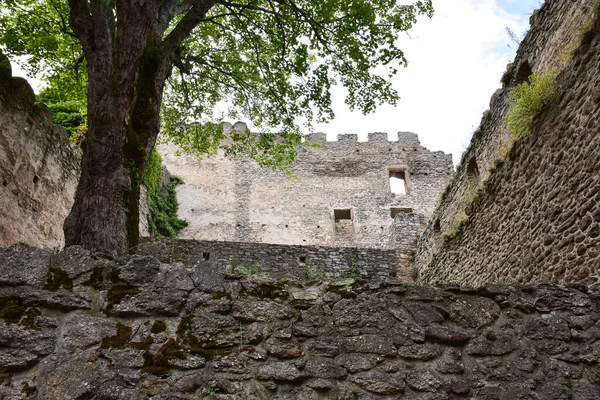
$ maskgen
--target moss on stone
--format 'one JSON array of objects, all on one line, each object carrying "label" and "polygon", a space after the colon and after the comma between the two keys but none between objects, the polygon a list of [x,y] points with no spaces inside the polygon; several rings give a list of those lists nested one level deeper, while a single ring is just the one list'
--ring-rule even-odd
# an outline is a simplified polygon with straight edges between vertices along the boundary
[{"label": "moss on stone", "polygon": [[114,268],[109,272],[107,276],[110,281],[114,283],[119,283],[121,282],[120,275],[120,268]]},{"label": "moss on stone", "polygon": [[163,321],[157,320],[155,320],[150,330],[152,332],[150,333],[157,334],[166,331],[167,326],[166,325]]},{"label": "moss on stone", "polygon": [[28,308],[22,304],[22,299],[15,297],[0,297],[0,319],[4,321],[8,324],[17,324],[31,330],[40,330],[40,327],[38,323],[38,318],[41,314],[41,311],[37,308]]},{"label": "moss on stone", "polygon": [[144,354],[144,366],[141,370],[142,373],[147,373],[155,375],[166,375],[170,373],[169,360],[176,359],[185,359],[185,352],[179,344],[174,338],[170,338],[165,344],[163,344],[156,354],[152,355],[148,352]]},{"label": "moss on stone", "polygon": [[135,286],[122,284],[117,284],[109,289],[107,293],[107,305],[105,311],[108,314],[113,310],[114,306],[119,304],[126,296],[132,296],[137,294],[141,292],[141,290]]},{"label": "moss on stone", "polygon": [[243,290],[239,295],[248,295],[262,299],[272,299],[285,296],[287,295],[283,290],[289,281],[287,280],[282,280],[278,281],[266,281],[258,282],[249,290]]},{"label": "moss on stone", "polygon": [[40,330],[41,328],[38,322],[38,317],[42,315],[41,311],[37,308],[29,308],[25,311],[24,315],[19,324],[24,327],[33,330]]},{"label": "moss on stone", "polygon": [[220,292],[216,292],[212,297],[212,300],[219,300],[224,298],[228,300],[232,300],[231,294],[227,292],[222,291],[218,291]]},{"label": "moss on stone", "polygon": [[122,323],[117,323],[117,333],[113,336],[106,337],[102,339],[100,348],[104,349],[111,348],[124,348],[128,344],[132,334],[132,328],[126,325],[120,324]]},{"label": "moss on stone", "polygon": [[35,385],[31,386],[26,382],[22,382],[21,385],[21,393],[22,393],[28,396],[31,396],[37,393],[37,388]]},{"label": "moss on stone", "polygon": [[55,267],[51,266],[47,275],[46,282],[43,287],[44,289],[52,291],[57,291],[62,287],[68,291],[72,291],[73,287],[73,282],[66,271],[59,267]]},{"label": "moss on stone", "polygon": [[26,308],[22,304],[21,298],[11,297],[0,297],[0,318],[4,321],[9,324],[17,324],[21,319],[25,312]]},{"label": "moss on stone", "polygon": [[83,282],[83,285],[90,286],[96,289],[100,289],[101,285],[104,280],[104,275],[103,277],[104,270],[104,266],[97,266],[95,267],[94,267],[90,276],[89,280]]},{"label": "moss on stone", "polygon": [[115,335],[106,337],[102,339],[101,343],[100,348],[104,349],[113,348],[130,348],[148,351],[150,346],[153,342],[153,338],[149,337],[145,340],[141,342],[135,342],[131,341],[132,334],[133,332],[132,327],[119,323],[117,323],[117,331]]}]

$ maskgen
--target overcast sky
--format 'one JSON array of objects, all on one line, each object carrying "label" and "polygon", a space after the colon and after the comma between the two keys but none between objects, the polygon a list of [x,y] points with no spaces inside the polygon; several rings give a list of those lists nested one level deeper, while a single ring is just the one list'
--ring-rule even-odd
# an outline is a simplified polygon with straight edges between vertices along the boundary
[{"label": "overcast sky", "polygon": [[344,104],[344,92],[335,91],[334,102],[336,117],[332,123],[316,125],[316,131],[328,133],[329,140],[333,140],[337,133],[359,133],[359,140],[365,140],[368,132],[387,132],[410,131],[418,134],[423,145],[431,150],[440,150],[453,154],[455,164],[459,160],[481,118],[482,113],[488,109],[490,97],[500,85],[499,81],[508,63],[513,61],[517,46],[511,40],[506,32],[507,27],[521,38],[529,26],[529,17],[534,9],[539,8],[541,0],[434,0],[435,15],[432,19],[422,18],[406,38],[402,39],[402,47],[409,61],[409,67],[400,71],[395,79],[394,84],[402,97],[397,107],[380,107],[375,114],[364,116],[359,112],[350,113]]},{"label": "overcast sky", "polygon": [[[376,113],[364,116],[359,112],[349,112],[344,103],[344,92],[336,89],[333,94],[335,120],[327,124],[317,124],[315,131],[326,132],[330,141],[339,133],[358,133],[360,140],[365,140],[368,132],[384,132],[394,135],[399,131],[410,131],[418,134],[423,145],[431,150],[439,150],[453,154],[455,163],[459,160],[481,118],[482,113],[488,108],[490,97],[500,85],[499,81],[508,63],[512,61],[517,47],[506,33],[507,26],[521,38],[529,27],[528,21],[532,11],[540,6],[543,0],[433,0],[435,14],[432,19],[421,18],[410,34],[403,37],[401,46],[409,61],[408,69],[401,69],[394,81],[394,85],[400,93],[401,99],[396,107],[386,106],[379,108]],[[13,62],[14,75],[24,75]]]}]

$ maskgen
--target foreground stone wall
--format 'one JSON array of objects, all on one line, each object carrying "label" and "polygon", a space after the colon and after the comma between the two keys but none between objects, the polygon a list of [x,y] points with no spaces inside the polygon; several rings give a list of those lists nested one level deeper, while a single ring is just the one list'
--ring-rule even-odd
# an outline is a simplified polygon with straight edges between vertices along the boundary
[{"label": "foreground stone wall", "polygon": [[[177,188],[180,205],[180,217],[188,220],[189,226],[181,232],[181,236],[202,240],[214,240],[301,245],[328,245],[385,248],[390,246],[394,228],[392,212],[402,211],[430,215],[443,188],[448,181],[453,170],[451,156],[440,152],[431,152],[420,145],[417,135],[400,131],[397,142],[388,141],[385,133],[370,133],[368,142],[357,142],[357,135],[338,135],[338,141],[328,142],[322,133],[309,135],[308,140],[320,145],[319,149],[302,145],[293,166],[297,179],[287,179],[279,173],[260,168],[253,162],[241,159],[234,161],[218,155],[198,163],[195,158],[178,156],[175,146],[160,146],[159,151],[170,171],[183,179],[185,183]],[[407,191],[406,195],[390,193],[389,168],[404,171]],[[351,221],[335,221],[334,208],[351,210]],[[246,126],[241,123],[234,127],[242,129]]]},{"label": "foreground stone wall", "polygon": [[488,285],[479,289],[447,285],[445,289],[386,283],[376,288],[355,280],[308,284],[220,274],[198,262],[190,267],[180,263],[164,264],[152,257],[136,255],[109,261],[74,247],[56,255],[20,244],[0,251],[0,397],[10,399],[180,399],[184,398],[257,399],[462,399],[600,399],[600,292],[582,287]]},{"label": "foreground stone wall", "polygon": [[67,133],[59,126],[54,124],[49,110],[44,105],[36,104],[34,92],[24,79],[12,77],[8,60],[0,52],[0,63],[4,62],[0,69],[0,246],[5,246],[17,242],[22,242],[37,246],[54,249],[61,248],[64,243],[62,225],[71,208],[80,172],[80,153],[69,145]]},{"label": "foreground stone wall", "polygon": [[[600,45],[594,1],[575,2],[560,0],[549,0],[532,17],[532,28],[520,47],[515,61],[503,78],[504,88],[493,96],[490,111],[485,114],[459,169],[419,243],[415,264],[421,273],[421,281],[429,283],[454,281],[476,285],[493,282],[541,282],[598,284],[600,233],[598,159],[600,153],[598,129],[599,109],[599,81]],[[532,136],[515,143],[506,130],[503,119],[509,108],[507,101],[508,87],[524,81],[532,72],[539,73],[567,61],[572,59],[558,79],[556,99],[536,118]],[[593,29],[583,41],[585,30]]]}]

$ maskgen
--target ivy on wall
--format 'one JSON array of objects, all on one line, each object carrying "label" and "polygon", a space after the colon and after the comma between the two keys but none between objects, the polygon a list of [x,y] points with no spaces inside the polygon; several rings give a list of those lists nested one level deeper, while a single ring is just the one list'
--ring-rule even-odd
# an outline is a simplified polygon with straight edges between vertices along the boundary
[{"label": "ivy on wall", "polygon": [[184,182],[180,178],[172,176],[166,187],[162,185],[162,159],[156,150],[157,149],[153,149],[143,174],[142,181],[147,191],[147,200],[149,209],[148,220],[149,232],[154,237],[174,237],[182,229],[187,226],[187,222],[177,217],[178,204],[176,194],[175,187],[179,184]]}]

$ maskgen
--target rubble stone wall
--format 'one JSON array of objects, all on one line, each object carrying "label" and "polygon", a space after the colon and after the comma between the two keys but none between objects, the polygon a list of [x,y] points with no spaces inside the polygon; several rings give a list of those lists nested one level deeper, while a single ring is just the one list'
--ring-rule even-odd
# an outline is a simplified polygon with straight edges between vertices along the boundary
[{"label": "rubble stone wall", "polygon": [[[453,172],[451,156],[440,152],[431,152],[420,145],[417,135],[400,131],[397,142],[388,141],[385,133],[370,133],[368,142],[357,142],[357,135],[338,135],[338,141],[327,142],[323,133],[309,135],[307,140],[321,146],[317,148],[304,145],[299,148],[297,159],[293,165],[296,179],[288,179],[278,172],[260,168],[253,162],[246,160],[231,160],[219,155],[199,162],[193,157],[177,156],[177,148],[167,145],[158,148],[169,171],[183,179],[185,184],[177,187],[180,206],[179,215],[190,223],[179,235],[200,240],[213,240],[300,245],[326,245],[383,248],[390,246],[394,228],[392,209],[426,215],[432,214],[437,199]],[[407,194],[391,194],[389,169],[404,171]],[[336,223],[334,209],[351,210],[351,221],[341,220]]]},{"label": "rubble stone wall", "polygon": [[600,292],[583,287],[486,285],[478,289],[455,286],[440,288],[390,283],[372,286],[352,279],[308,284],[220,273],[202,264],[161,263],[155,257],[135,255],[110,261],[74,246],[59,254],[20,245],[0,250],[0,397],[10,399],[102,400],[207,398],[228,399],[515,399],[519,398],[591,400],[600,398]]},{"label": "rubble stone wall", "polygon": [[204,266],[224,273],[255,274],[267,275],[276,279],[293,279],[297,281],[304,281],[314,279],[332,278],[336,279],[352,277],[361,279],[374,283],[396,278],[411,281],[412,253],[408,249],[404,251],[348,247],[279,245],[272,244],[187,240],[177,239],[163,239],[159,241],[150,241],[139,246],[137,253],[154,256],[163,262],[180,262],[186,265],[192,265],[200,259]]},{"label": "rubble stone wall", "polygon": [[[516,59],[503,78],[504,88],[493,96],[490,110],[486,113],[454,178],[419,242],[415,263],[423,283],[456,282],[478,285],[486,283],[540,282],[597,284],[600,255],[598,194],[600,190],[598,158],[600,154],[598,124],[600,113],[599,88],[600,38],[595,0],[580,2],[549,0],[532,17],[532,27],[519,49]],[[509,88],[525,80],[532,73],[538,73],[571,60],[557,79],[557,96],[535,120],[532,135],[513,143],[502,119],[509,109],[507,95]]]},{"label": "rubble stone wall", "polygon": [[57,249],[64,245],[63,222],[71,208],[80,172],[80,152],[71,148],[68,141],[68,134],[59,126],[54,124],[49,110],[43,105],[35,103],[34,91],[24,79],[12,77],[9,61],[0,52],[0,61],[4,62],[0,68],[0,246],[5,246],[17,242],[22,242],[41,247]]}]

